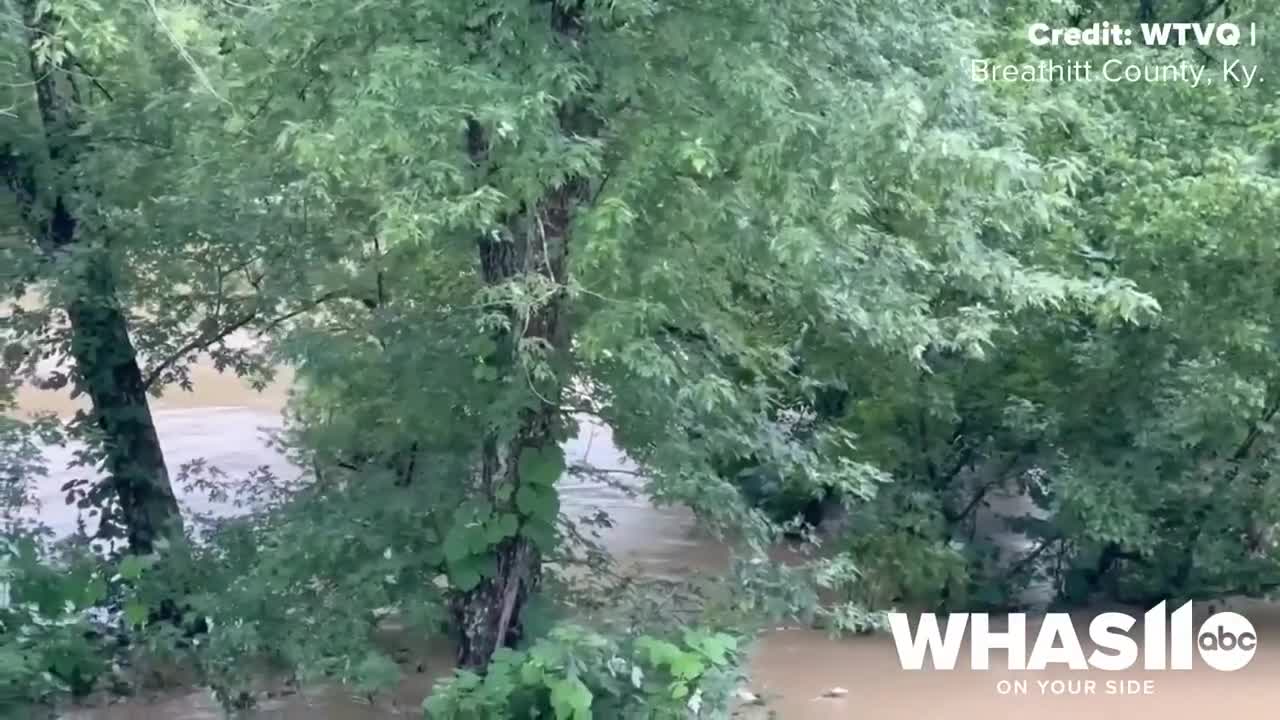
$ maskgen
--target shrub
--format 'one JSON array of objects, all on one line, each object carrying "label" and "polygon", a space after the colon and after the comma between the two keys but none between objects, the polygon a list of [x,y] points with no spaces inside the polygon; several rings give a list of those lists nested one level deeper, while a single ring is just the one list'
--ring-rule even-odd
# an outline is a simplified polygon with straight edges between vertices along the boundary
[{"label": "shrub", "polygon": [[31,703],[43,701],[56,694],[87,694],[107,669],[108,662],[100,643],[94,642],[89,619],[89,611],[106,596],[107,584],[100,567],[89,558],[74,559],[56,565],[49,563],[42,557],[36,542],[29,538],[0,538],[0,716]]},{"label": "shrub", "polygon": [[648,635],[611,637],[573,625],[561,625],[524,651],[505,649],[498,653],[483,676],[463,670],[438,686],[423,706],[427,720],[487,720],[491,718],[555,718],[559,720],[626,719],[729,718],[730,698],[741,679],[739,664],[742,656],[737,638],[728,634],[687,629],[677,638],[665,639]]}]

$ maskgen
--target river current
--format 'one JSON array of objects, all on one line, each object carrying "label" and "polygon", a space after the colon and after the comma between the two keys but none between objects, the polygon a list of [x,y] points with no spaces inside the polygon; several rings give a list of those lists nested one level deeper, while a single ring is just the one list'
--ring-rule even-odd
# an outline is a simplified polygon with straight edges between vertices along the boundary
[{"label": "river current", "polygon": [[[1004,670],[902,671],[890,636],[876,635],[837,640],[810,629],[784,628],[766,634],[756,646],[750,666],[751,691],[771,701],[769,707],[785,720],[1000,720],[1017,717],[1041,720],[1088,718],[1096,720],[1257,718],[1267,720],[1280,716],[1280,610],[1269,604],[1247,603],[1240,608],[1259,630],[1259,650],[1248,667],[1236,672],[1218,672],[1200,665],[1189,671],[1120,672],[1051,670],[1012,673]],[[200,457],[234,477],[265,465],[281,476],[297,471],[266,442],[266,432],[278,427],[288,378],[259,393],[209,368],[196,368],[194,393],[172,390],[154,405],[158,430],[170,469]],[[560,486],[566,511],[603,509],[609,513],[615,526],[603,531],[603,541],[623,566],[650,575],[681,575],[693,568],[714,570],[724,566],[728,554],[722,546],[698,534],[687,512],[656,506],[597,482],[567,478]],[[413,668],[400,688],[370,703],[332,688],[269,697],[249,716],[257,720],[374,720],[420,716],[420,702],[436,678],[450,671],[446,653],[438,648],[424,648],[422,669]],[[215,701],[203,690],[186,690],[66,711],[65,720],[213,720],[221,717]],[[49,448],[50,475],[39,487],[42,520],[64,534],[76,528],[76,511],[64,505],[59,488],[71,475],[64,469],[71,452],[61,448]],[[601,467],[618,467],[626,462],[613,445],[607,428],[585,425],[581,436],[570,442],[566,453]],[[21,412],[52,411],[68,416],[76,403],[57,393],[28,391],[19,396]],[[187,512],[219,511],[203,495],[180,491],[180,501]],[[1025,680],[1026,692],[1001,693],[1002,681]],[[1137,694],[1113,694],[1112,690],[1136,689]],[[1094,681],[1095,692],[1085,692],[1085,681]]]}]

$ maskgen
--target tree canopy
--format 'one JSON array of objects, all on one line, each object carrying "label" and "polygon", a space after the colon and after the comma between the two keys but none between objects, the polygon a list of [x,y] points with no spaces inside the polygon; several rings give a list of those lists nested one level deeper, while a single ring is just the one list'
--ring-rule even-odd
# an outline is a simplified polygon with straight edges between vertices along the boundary
[{"label": "tree canopy", "polygon": [[[86,478],[62,489],[102,517],[96,538],[126,542],[107,556],[51,548],[14,529],[11,555],[32,597],[62,598],[56,567],[86,573],[67,612],[84,624],[91,607],[116,607],[124,633],[147,638],[165,628],[209,639],[185,650],[229,705],[242,702],[243,656],[268,657],[319,676],[381,678],[389,673],[367,639],[386,611],[455,638],[461,673],[426,706],[431,717],[482,717],[545,705],[558,717],[679,717],[727,702],[742,634],[778,603],[746,588],[807,587],[784,611],[864,630],[889,606],[1015,608],[1026,586],[1049,583],[1053,603],[1263,594],[1280,584],[1274,442],[1279,408],[1275,228],[1280,227],[1280,113],[1274,83],[1234,84],[1217,70],[1226,60],[1267,70],[1278,54],[1274,38],[1240,47],[1040,47],[1027,42],[1028,23],[1261,22],[1276,17],[1273,2],[982,2],[543,0],[190,1],[0,0],[0,60],[17,81],[0,84],[0,284],[5,292],[0,407],[21,383],[73,388],[92,402],[74,423],[1,421],[0,471],[17,503],[40,477],[38,443],[63,429],[85,445]],[[565,620],[590,592],[567,567],[586,541],[561,508],[556,482],[568,472],[605,478],[609,469],[575,467],[561,448],[586,418],[610,427],[655,502],[683,505],[747,557],[760,556],[805,522],[822,530],[822,557],[791,566],[751,564],[680,625],[616,636],[641,610],[618,600],[592,629]],[[147,398],[190,388],[197,361],[263,384],[284,365],[296,372],[283,444],[304,473],[301,483],[262,487],[254,509],[199,539],[183,522]],[[1207,67],[1220,82],[981,82],[969,71],[978,58],[1005,64],[1091,61]],[[0,683],[18,689],[44,670],[41,655],[1,637]],[[631,690],[609,690],[610,658],[630,658]],[[93,683],[89,660],[54,674],[65,684]],[[990,523],[1029,540],[1008,559]],[[1014,518],[991,513],[998,494],[1025,502]],[[838,589],[842,603],[818,602],[816,588]],[[593,563],[587,585],[611,576]]]}]

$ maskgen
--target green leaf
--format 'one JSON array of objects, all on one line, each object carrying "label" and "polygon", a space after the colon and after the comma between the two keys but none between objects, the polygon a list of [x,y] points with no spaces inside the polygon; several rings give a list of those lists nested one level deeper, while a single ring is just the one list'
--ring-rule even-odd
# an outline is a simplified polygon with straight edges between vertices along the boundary
[{"label": "green leaf", "polygon": [[551,684],[551,701],[555,714],[556,720],[591,720],[593,696],[589,688],[576,677],[571,677],[558,680]]},{"label": "green leaf", "polygon": [[504,513],[492,520],[486,528],[486,538],[491,545],[496,544],[507,538],[515,535],[519,526],[519,519],[514,513]]},{"label": "green leaf", "polygon": [[469,563],[450,568],[449,576],[452,584],[459,590],[463,592],[469,592],[478,586],[483,578],[481,573],[476,565]]},{"label": "green leaf", "polygon": [[141,626],[146,624],[149,618],[149,611],[147,606],[142,602],[135,600],[131,600],[124,605],[124,615],[127,622],[130,626],[135,627]]},{"label": "green leaf", "polygon": [[455,525],[448,530],[443,546],[445,560],[451,565],[472,554],[471,535],[465,525]]},{"label": "green leaf", "polygon": [[705,666],[699,658],[691,653],[680,652],[676,657],[672,658],[670,669],[674,676],[683,680],[693,680],[700,676],[705,670]]},{"label": "green leaf", "polygon": [[556,547],[558,535],[554,524],[538,520],[530,520],[525,523],[520,532],[526,537],[541,551],[545,553],[553,551]]},{"label": "green leaf", "polygon": [[685,642],[690,646],[700,651],[713,665],[722,666],[728,662],[730,653],[737,650],[737,640],[732,636],[722,633],[718,633],[710,635],[702,632],[696,632],[690,631],[685,634]]},{"label": "green leaf", "polygon": [[538,448],[526,448],[521,454],[519,462],[518,471],[522,485],[531,485],[551,486],[558,481],[565,469],[564,453],[560,447],[554,445]]},{"label": "green leaf", "polygon": [[638,641],[637,646],[641,649],[647,651],[648,657],[651,664],[658,667],[669,666],[684,654],[680,648],[669,642],[645,636]]},{"label": "green leaf", "polygon": [[521,664],[520,669],[520,674],[521,680],[525,685],[534,686],[542,685],[544,675],[543,666],[539,663],[533,660],[529,660]]},{"label": "green leaf", "polygon": [[544,522],[554,522],[559,513],[559,499],[557,491],[554,487],[536,485],[522,485],[516,493],[516,504],[519,511],[527,518]]},{"label": "green leaf", "polygon": [[492,503],[484,499],[477,499],[466,502],[459,510],[459,515],[475,522],[484,523],[493,513],[494,509]]},{"label": "green leaf", "polygon": [[84,591],[82,597],[82,607],[89,607],[94,605],[106,598],[108,589],[107,584],[103,578],[99,575],[95,574],[84,587]]},{"label": "green leaf", "polygon": [[485,553],[493,544],[489,539],[486,526],[478,523],[469,523],[466,527],[466,534],[469,540],[469,545],[471,553],[475,555],[479,555]]},{"label": "green leaf", "polygon": [[150,556],[127,555],[121,562],[118,571],[121,577],[127,580],[136,580],[140,579],[145,570],[156,562],[156,557]]}]

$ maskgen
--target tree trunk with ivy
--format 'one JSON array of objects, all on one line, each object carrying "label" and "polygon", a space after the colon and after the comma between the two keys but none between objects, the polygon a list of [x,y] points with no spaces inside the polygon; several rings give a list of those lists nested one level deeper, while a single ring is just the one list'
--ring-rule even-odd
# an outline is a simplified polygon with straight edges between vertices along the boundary
[{"label": "tree trunk with ivy", "polygon": [[[521,399],[515,428],[495,429],[485,439],[474,479],[474,492],[491,502],[494,517],[513,516],[518,519],[518,530],[491,549],[495,564],[477,586],[460,596],[455,609],[460,628],[459,663],[465,667],[484,667],[497,649],[519,637],[522,609],[539,584],[543,551],[551,545],[558,516],[558,502],[554,485],[564,464],[557,461],[561,421],[559,367],[568,347],[569,331],[564,321],[568,229],[580,183],[570,182],[549,192],[542,204],[513,217],[501,235],[479,240],[480,267],[485,284],[496,289],[512,282],[547,289],[545,295],[526,308],[508,308],[509,327],[500,336],[493,363],[509,389]],[[529,375],[529,363],[538,363],[551,372],[551,379],[540,381]]]},{"label": "tree trunk with ivy", "polygon": [[[30,50],[29,54],[40,124],[46,144],[49,172],[43,176],[34,170],[38,163],[20,157],[16,151],[6,152],[2,164],[6,182],[16,194],[20,209],[48,263],[66,263],[74,287],[64,307],[69,321],[71,355],[74,361],[77,386],[92,400],[91,420],[101,436],[107,481],[106,494],[113,495],[119,511],[115,518],[105,519],[104,529],[113,530],[118,524],[134,553],[151,553],[160,538],[182,534],[182,521],[148,402],[146,384],[128,330],[128,321],[118,302],[115,272],[104,239],[87,237],[83,222],[72,207],[79,144],[83,142],[76,113],[81,104],[69,51],[39,41],[53,38],[57,20],[52,11],[31,0],[22,3]],[[42,182],[36,178],[46,176],[55,180]]]},{"label": "tree trunk with ivy", "polygon": [[[500,333],[492,362],[500,383],[518,400],[503,406],[519,408],[514,423],[500,421],[484,440],[473,483],[473,494],[491,502],[493,517],[517,517],[518,529],[491,548],[493,562],[475,587],[457,596],[454,610],[459,629],[458,662],[463,667],[484,668],[498,649],[514,642],[521,634],[523,608],[540,584],[543,553],[554,545],[559,506],[555,483],[564,467],[559,449],[564,361],[570,346],[570,330],[565,321],[569,231],[576,206],[585,199],[588,184],[584,178],[570,177],[546,189],[542,197],[509,216],[501,229],[478,239],[480,272],[485,285],[501,294],[503,288],[518,285],[533,299],[526,304],[510,303],[505,312],[509,325]],[[577,2],[553,0],[549,17],[555,39],[576,46],[581,9]],[[466,131],[469,157],[480,169],[489,165],[487,131],[473,120]],[[585,130],[574,126],[580,118],[575,98],[566,98],[560,108],[561,132],[568,136]]]}]

